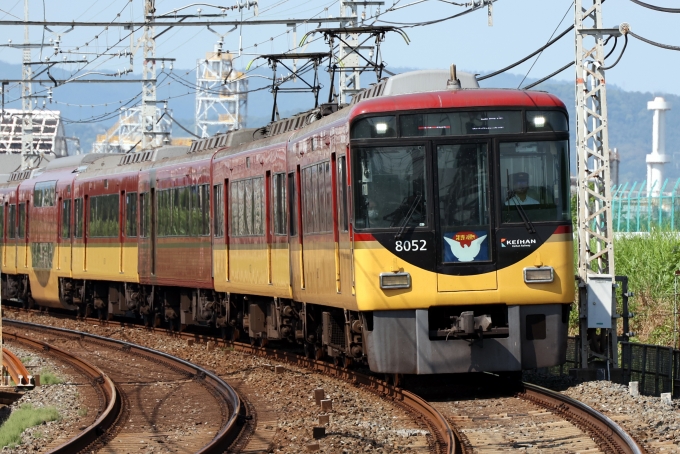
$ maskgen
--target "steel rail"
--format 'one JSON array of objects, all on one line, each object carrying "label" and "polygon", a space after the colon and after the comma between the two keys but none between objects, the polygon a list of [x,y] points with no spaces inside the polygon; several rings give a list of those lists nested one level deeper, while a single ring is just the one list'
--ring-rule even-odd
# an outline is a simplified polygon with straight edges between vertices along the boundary
[{"label": "steel rail", "polygon": [[577,426],[589,433],[596,435],[596,441],[602,441],[607,452],[626,454],[641,454],[645,452],[632,437],[615,422],[606,416],[587,405],[563,394],[533,384],[523,383],[524,389],[519,396],[547,408],[569,420]]},{"label": "steel rail", "polygon": [[109,429],[118,419],[122,405],[121,396],[111,379],[97,367],[63,350],[49,344],[5,330],[3,334],[5,339],[13,340],[37,350],[43,350],[58,358],[75,366],[87,376],[93,386],[98,388],[105,397],[106,408],[93,423],[74,437],[48,452],[52,454],[67,454],[84,450],[93,442],[99,438],[100,434]]},{"label": "steel rail", "polygon": [[116,345],[129,352],[138,353],[162,358],[172,365],[197,378],[204,380],[207,385],[215,390],[227,403],[232,411],[226,423],[209,444],[196,452],[203,454],[224,453],[238,436],[241,428],[242,413],[245,409],[239,396],[230,385],[216,375],[201,367],[166,353],[127,342],[88,333],[32,323],[13,320],[2,318],[5,325],[17,325],[38,330],[44,330],[62,333],[74,336],[79,339],[90,338],[103,343]]},{"label": "steel rail", "polygon": [[31,389],[36,385],[32,375],[28,371],[19,358],[10,351],[3,347],[2,350],[3,353],[2,362],[7,369],[10,376],[15,383],[16,387],[19,388]]},{"label": "steel rail", "polygon": [[[237,351],[278,361],[284,362],[315,371],[327,376],[331,376],[361,387],[388,399],[422,417],[430,430],[435,442],[434,450],[439,453],[454,454],[458,452],[458,444],[453,431],[443,415],[426,401],[412,392],[391,385],[380,379],[322,361],[303,357],[295,353],[263,347],[258,347],[238,342],[220,341]],[[204,341],[208,337],[185,333],[181,333],[182,337],[193,339],[197,341]]]}]

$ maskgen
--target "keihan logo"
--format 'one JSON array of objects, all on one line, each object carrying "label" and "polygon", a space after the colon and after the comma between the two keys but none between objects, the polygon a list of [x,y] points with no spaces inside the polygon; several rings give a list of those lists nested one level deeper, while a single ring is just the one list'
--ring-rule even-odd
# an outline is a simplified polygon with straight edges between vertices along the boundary
[{"label": "keihan logo", "polygon": [[521,247],[519,248],[526,247],[530,247],[537,244],[537,240],[533,238],[527,239],[511,239],[509,240],[505,238],[501,238],[501,247],[507,247],[514,248]]}]

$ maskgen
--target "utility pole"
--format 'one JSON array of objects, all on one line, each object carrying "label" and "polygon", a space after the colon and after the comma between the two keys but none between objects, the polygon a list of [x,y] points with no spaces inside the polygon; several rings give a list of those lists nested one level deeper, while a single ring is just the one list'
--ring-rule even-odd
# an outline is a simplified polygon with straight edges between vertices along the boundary
[{"label": "utility pole", "polygon": [[[373,46],[359,46],[359,33],[347,33],[343,35],[339,45],[338,55],[339,67],[339,100],[340,104],[345,104],[349,102],[348,96],[352,96],[361,90],[360,79],[362,65],[359,58],[358,52],[362,50],[369,50],[370,55],[369,60],[373,61]],[[358,27],[358,5],[379,7],[384,5],[384,1],[346,0],[340,0],[340,28],[349,28]]]},{"label": "utility pole", "polygon": [[[32,77],[31,56],[31,51],[29,45],[29,26],[24,24],[24,41],[22,75],[22,130],[21,169],[24,170],[34,167],[36,163],[35,161],[33,139],[32,90],[31,81]],[[24,21],[28,23],[29,15],[29,0],[24,0]]]},{"label": "utility pole", "polygon": [[[618,362],[616,314],[616,305],[614,295],[615,275],[613,243],[609,146],[604,58],[604,42],[607,35],[620,36],[628,31],[628,24],[622,24],[618,29],[603,29],[602,24],[602,0],[575,0],[576,65],[576,109],[578,209],[578,272],[579,296],[580,364],[574,373],[588,379],[602,378],[611,379],[613,369],[617,368]],[[598,370],[588,368],[593,362],[598,364],[601,376],[590,376]]]}]

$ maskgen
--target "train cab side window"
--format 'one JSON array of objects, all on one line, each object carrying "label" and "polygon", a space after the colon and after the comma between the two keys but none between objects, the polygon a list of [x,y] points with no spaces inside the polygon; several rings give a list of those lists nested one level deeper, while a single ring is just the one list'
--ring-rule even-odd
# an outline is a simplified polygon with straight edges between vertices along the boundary
[{"label": "train cab side window", "polygon": [[8,224],[7,235],[8,239],[14,239],[16,235],[16,204],[10,204],[8,210]]},{"label": "train cab side window", "polygon": [[274,225],[274,234],[279,235],[287,235],[286,204],[286,175],[282,173],[280,174],[274,174],[272,189],[273,193],[272,196],[274,203],[273,209]]},{"label": "train cab side window", "polygon": [[223,184],[218,184],[213,186],[213,207],[214,229],[214,237],[224,237],[224,209],[223,188]]},{"label": "train cab side window", "polygon": [[71,235],[71,199],[66,199],[68,200],[63,200],[62,205],[62,238],[68,239]]},{"label": "train cab side window", "polygon": [[77,198],[74,202],[74,238],[83,238],[83,223],[84,219],[83,206],[83,198]]},{"label": "train cab side window", "polygon": [[126,217],[125,221],[126,225],[125,232],[126,237],[137,237],[137,192],[131,192],[126,194]]},{"label": "train cab side window", "polygon": [[340,156],[337,161],[337,171],[338,203],[338,226],[339,230],[344,232],[348,231],[347,202],[347,183],[346,160],[346,156]]},{"label": "train cab side window", "polygon": [[25,237],[26,225],[26,203],[20,203],[18,212],[19,220],[18,225],[17,238],[21,239]]},{"label": "train cab side window", "polygon": [[297,211],[297,194],[295,184],[295,174],[292,172],[288,174],[288,213],[290,214],[289,221],[289,230],[291,236],[297,236],[297,222],[298,218]]}]

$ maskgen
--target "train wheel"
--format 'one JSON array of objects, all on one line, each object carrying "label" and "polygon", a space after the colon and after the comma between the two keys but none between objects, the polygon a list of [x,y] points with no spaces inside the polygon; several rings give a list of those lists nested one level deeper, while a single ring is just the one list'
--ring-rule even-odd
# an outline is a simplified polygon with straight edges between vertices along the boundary
[{"label": "train wheel", "polygon": [[345,367],[345,362],[342,356],[337,356],[333,357],[333,364],[338,367],[343,368]]},{"label": "train wheel", "polygon": [[348,369],[352,368],[354,362],[352,358],[348,357],[345,357],[344,366],[344,368]]},{"label": "train wheel", "polygon": [[253,346],[257,346],[257,339],[253,337],[251,337],[250,340],[250,345]]},{"label": "train wheel", "polygon": [[314,357],[314,347],[313,345],[306,342],[304,344],[304,356],[309,359],[313,359]]},{"label": "train wheel", "polygon": [[314,351],[314,358],[317,360],[321,360],[325,357],[325,353],[322,346],[320,346],[316,345]]},{"label": "train wheel", "polygon": [[159,328],[161,325],[161,318],[160,314],[156,313],[155,315],[154,313],[154,318],[153,327],[155,328]]},{"label": "train wheel", "polygon": [[239,340],[240,336],[240,330],[239,330],[236,328],[232,328],[231,335],[231,339],[232,341],[236,341]]}]

